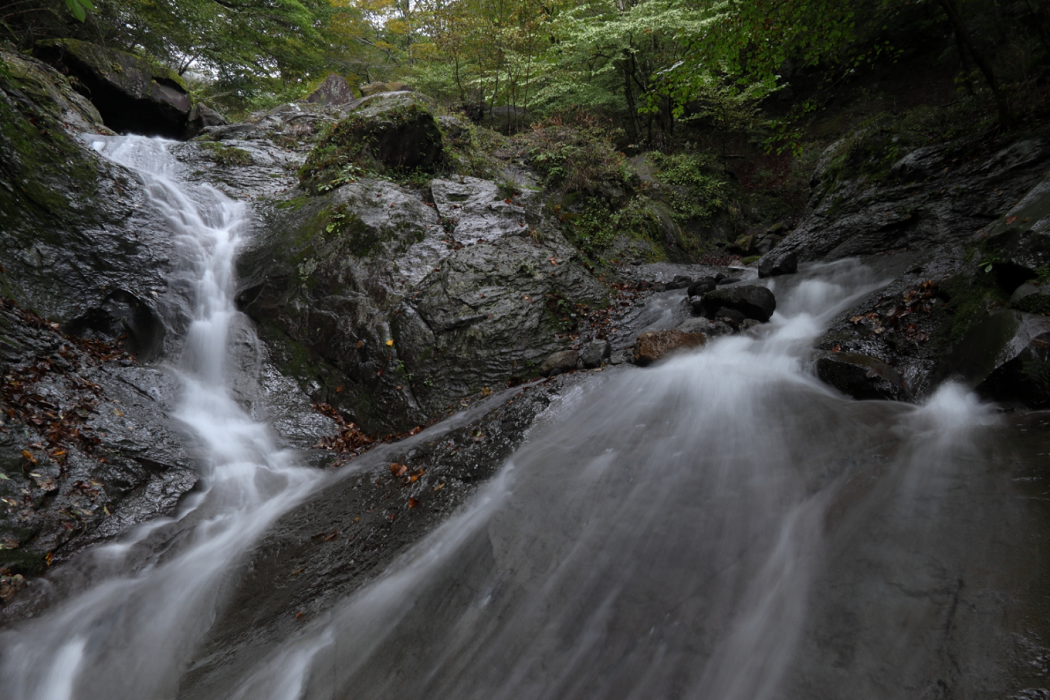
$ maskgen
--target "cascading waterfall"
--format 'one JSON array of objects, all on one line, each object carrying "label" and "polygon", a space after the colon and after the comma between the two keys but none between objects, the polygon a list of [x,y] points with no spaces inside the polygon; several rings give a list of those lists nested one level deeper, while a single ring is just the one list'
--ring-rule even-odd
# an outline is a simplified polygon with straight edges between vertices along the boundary
[{"label": "cascading waterfall", "polygon": [[[881,458],[889,440],[900,457],[881,484],[896,507],[929,493],[928,476],[974,455],[974,429],[993,423],[990,413],[958,386],[948,385],[925,406],[850,401],[835,395],[806,372],[803,359],[816,334],[834,314],[882,284],[860,265],[848,261],[820,267],[793,289],[782,290],[783,308],[766,337],[727,337],[698,352],[641,372],[627,372],[597,389],[569,396],[472,506],[437,530],[381,577],[280,648],[239,684],[234,698],[260,700],[425,697],[456,699],[680,698],[746,700],[781,697],[809,623],[810,603],[828,545],[824,532],[851,491],[834,485],[851,465]],[[194,697],[230,697],[227,682],[221,689]]]},{"label": "cascading waterfall", "polygon": [[[0,637],[0,689],[15,699],[170,698],[257,700],[334,700],[423,696],[451,700],[682,698],[716,700],[828,697],[918,697],[962,665],[951,641],[1007,608],[1004,602],[960,605],[962,586],[979,587],[990,578],[970,565],[992,548],[995,526],[1017,527],[1011,492],[975,508],[958,499],[965,489],[991,491],[985,433],[1002,428],[991,412],[960,387],[949,383],[923,406],[844,400],[806,372],[808,348],[833,316],[885,282],[851,260],[817,266],[776,288],[781,310],[758,336],[723,338],[650,369],[599,373],[552,405],[526,443],[471,503],[397,559],[391,567],[288,639],[245,646],[242,675],[215,674],[180,688],[180,675],[215,619],[230,565],[280,515],[322,484],[319,474],[296,468],[223,389],[232,268],[242,217],[240,207],[209,187],[179,185],[162,141],[123,136],[102,142],[102,153],[139,171],[196,269],[198,312],[189,332],[181,370],[185,389],[178,413],[198,442],[209,490],[179,513],[93,554],[112,574],[42,617]],[[134,566],[137,545],[147,539],[166,543],[158,555]],[[965,544],[953,544],[956,528],[968,534]]]},{"label": "cascading waterfall", "polygon": [[[51,611],[45,618],[0,637],[0,683],[4,697],[19,700],[128,699],[172,697],[181,670],[213,620],[224,580],[236,558],[280,515],[310,490],[320,474],[296,466],[288,455],[277,449],[264,426],[251,420],[231,398],[223,380],[229,326],[236,313],[232,300],[233,262],[245,219],[244,207],[206,185],[190,186],[177,177],[175,159],[167,153],[168,142],[133,135],[97,140],[94,145],[105,156],[139,173],[147,185],[150,203],[161,214],[182,248],[191,277],[196,281],[195,314],[187,334],[179,370],[184,389],[176,414],[196,440],[206,492],[197,496],[175,516],[136,530],[129,539],[100,548],[92,555],[103,569],[116,572]],[[149,537],[167,544],[142,565],[134,564],[142,555],[137,546]]]}]

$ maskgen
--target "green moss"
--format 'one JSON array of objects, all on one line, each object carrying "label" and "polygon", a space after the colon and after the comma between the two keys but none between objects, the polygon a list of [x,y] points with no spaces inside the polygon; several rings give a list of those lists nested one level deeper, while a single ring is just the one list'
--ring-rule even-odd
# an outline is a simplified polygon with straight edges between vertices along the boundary
[{"label": "green moss", "polygon": [[306,203],[310,201],[306,195],[302,195],[291,199],[280,201],[274,205],[276,209],[283,210],[297,210],[302,208]]},{"label": "green moss", "polygon": [[335,125],[322,136],[298,172],[300,185],[311,194],[320,194],[352,181],[359,173],[393,174],[405,177],[417,171],[432,172],[441,161],[443,150],[443,136],[428,108],[419,102],[407,98],[388,104],[381,102],[354,113]]},{"label": "green moss", "polygon": [[[9,227],[8,234],[20,230],[57,244],[61,227],[83,223],[83,213],[90,214],[97,189],[97,173],[94,163],[86,158],[82,148],[64,132],[54,115],[25,96],[35,92],[47,95],[44,89],[30,80],[17,78],[5,62],[0,61],[0,153],[4,154],[0,161],[0,219]],[[52,104],[46,98],[42,104]]]},{"label": "green moss", "polygon": [[200,146],[210,153],[213,160],[219,165],[224,167],[243,166],[250,165],[253,161],[250,153],[243,149],[227,146],[215,141],[201,141]]},{"label": "green moss", "polygon": [[668,198],[675,220],[681,223],[708,219],[725,208],[728,185],[725,180],[724,171],[720,172],[713,157],[707,154],[667,154],[653,152],[646,155],[655,168],[655,177],[662,183],[676,189],[675,195]]}]

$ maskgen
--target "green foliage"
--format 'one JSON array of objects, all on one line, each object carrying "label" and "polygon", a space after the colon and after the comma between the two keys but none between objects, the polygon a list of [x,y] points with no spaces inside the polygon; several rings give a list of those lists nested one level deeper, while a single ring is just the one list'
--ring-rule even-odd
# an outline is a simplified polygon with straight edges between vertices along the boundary
[{"label": "green foliage", "polygon": [[675,219],[681,223],[685,223],[691,220],[705,220],[724,208],[728,191],[728,187],[723,174],[717,174],[711,155],[688,153],[670,155],[657,152],[652,152],[646,155],[656,168],[655,176],[663,183],[671,186],[677,190],[668,203],[675,215]]},{"label": "green foliage", "polygon": [[536,125],[533,129],[517,138],[528,155],[530,162],[544,177],[545,185],[553,191],[562,194],[582,192],[594,192],[607,187],[621,188],[630,184],[632,178],[624,155],[614,149],[608,139],[611,131],[585,121],[580,125],[570,125],[558,118]]},{"label": "green foliage", "polygon": [[91,0],[66,0],[66,7],[70,14],[78,21],[82,23],[86,20],[88,11],[94,11],[95,7]]},{"label": "green foliage", "polygon": [[604,200],[597,198],[591,198],[586,201],[581,214],[564,217],[565,222],[569,224],[567,232],[574,245],[592,258],[597,257],[599,253],[612,244],[619,235],[654,240],[659,240],[660,223],[651,208],[649,200],[643,197],[633,197],[622,206],[617,207]]},{"label": "green foliage", "polygon": [[252,163],[252,159],[250,153],[246,150],[235,147],[225,146],[219,142],[209,141],[200,141],[200,146],[209,152],[214,161],[221,166],[225,167],[244,166]]}]

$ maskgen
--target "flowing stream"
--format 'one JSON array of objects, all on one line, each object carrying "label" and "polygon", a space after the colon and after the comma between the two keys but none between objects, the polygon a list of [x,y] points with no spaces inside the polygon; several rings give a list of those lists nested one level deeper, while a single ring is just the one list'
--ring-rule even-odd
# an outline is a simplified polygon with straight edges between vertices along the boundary
[{"label": "flowing stream", "polygon": [[[180,365],[185,390],[178,414],[199,442],[209,488],[182,511],[92,555],[108,575],[41,618],[0,636],[0,689],[11,699],[168,698],[270,700],[421,697],[450,699],[706,699],[976,697],[1046,697],[1046,648],[1047,491],[1038,463],[1050,446],[1043,414],[1004,418],[956,384],[947,384],[922,405],[847,401],[814,379],[807,369],[811,343],[835,314],[888,281],[854,260],[820,265],[775,286],[780,310],[758,335],[724,338],[647,370],[607,370],[559,398],[522,447],[471,503],[397,559],[390,568],[286,640],[245,650],[247,672],[231,672],[189,690],[179,683],[218,615],[231,565],[285,512],[322,484],[319,474],[294,465],[227,395],[223,366],[231,317],[232,261],[243,219],[241,207],[207,186],[179,185],[162,141],[123,136],[106,141],[103,154],[140,171],[196,271],[198,308]],[[146,540],[166,542],[154,557],[135,553]]]}]

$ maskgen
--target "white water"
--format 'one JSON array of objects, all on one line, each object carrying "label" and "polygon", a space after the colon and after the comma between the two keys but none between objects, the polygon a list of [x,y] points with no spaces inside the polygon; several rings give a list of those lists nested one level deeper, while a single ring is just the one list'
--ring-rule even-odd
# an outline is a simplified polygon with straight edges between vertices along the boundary
[{"label": "white water", "polygon": [[[239,677],[219,676],[181,697],[250,700],[423,697],[455,700],[569,698],[760,700],[793,695],[785,691],[815,612],[814,595],[844,534],[828,535],[850,493],[847,475],[883,463],[886,510],[901,529],[930,514],[929,502],[975,454],[971,438],[992,422],[987,409],[950,384],[923,406],[848,401],[821,385],[807,371],[807,349],[832,316],[884,282],[853,262],[822,266],[792,288],[776,289],[781,309],[762,337],[732,337],[645,371],[627,371],[570,394],[548,412],[527,443],[470,505],[418,543],[387,571],[288,640],[245,650],[250,671]],[[184,246],[199,283],[198,306],[181,367],[185,390],[178,414],[198,441],[209,491],[183,512],[95,555],[113,570],[129,567],[134,573],[105,579],[38,620],[0,637],[0,684],[4,699],[175,698],[182,669],[216,618],[232,565],[278,516],[307,494],[317,478],[293,465],[230,399],[224,387],[223,361],[231,317],[230,279],[243,213],[238,205],[207,186],[188,188],[175,181],[163,142],[127,137],[105,141],[103,153],[144,173],[156,206]],[[143,565],[135,564],[136,544],[147,537],[170,545]],[[893,614],[881,591],[865,604],[868,617]],[[903,624],[884,630],[903,651],[910,652]],[[881,566],[898,585],[893,562]]]},{"label": "white water", "polygon": [[[806,626],[812,585],[824,554],[824,525],[834,498],[835,462],[843,452],[865,452],[896,431],[905,445],[893,501],[910,498],[928,484],[931,469],[951,469],[952,459],[967,451],[965,436],[991,422],[988,410],[952,384],[922,407],[839,399],[805,370],[806,349],[832,316],[883,283],[852,262],[823,266],[816,277],[782,292],[782,307],[766,337],[726,337],[698,353],[612,379],[602,389],[572,393],[472,506],[430,535],[382,576],[256,666],[231,697],[256,700],[420,697],[472,700],[597,698],[759,700],[778,697]],[[228,697],[228,680],[218,692],[199,697]]]},{"label": "white water", "polygon": [[[133,699],[173,697],[180,670],[210,626],[220,602],[223,582],[242,554],[273,521],[306,494],[320,475],[299,467],[275,447],[264,425],[253,422],[230,397],[224,382],[228,329],[236,313],[232,302],[234,258],[245,221],[245,208],[207,185],[188,185],[176,175],[176,164],[163,140],[127,136],[95,141],[95,148],[108,158],[140,173],[147,185],[151,205],[160,213],[184,254],[188,272],[196,284],[195,312],[177,371],[184,385],[176,414],[195,441],[206,492],[195,498],[175,516],[136,530],[126,540],[100,549],[94,556],[107,570],[125,572],[102,581],[53,610],[43,619],[0,637],[0,687],[5,700]],[[162,552],[138,566],[137,545],[148,537],[170,539]]]}]

